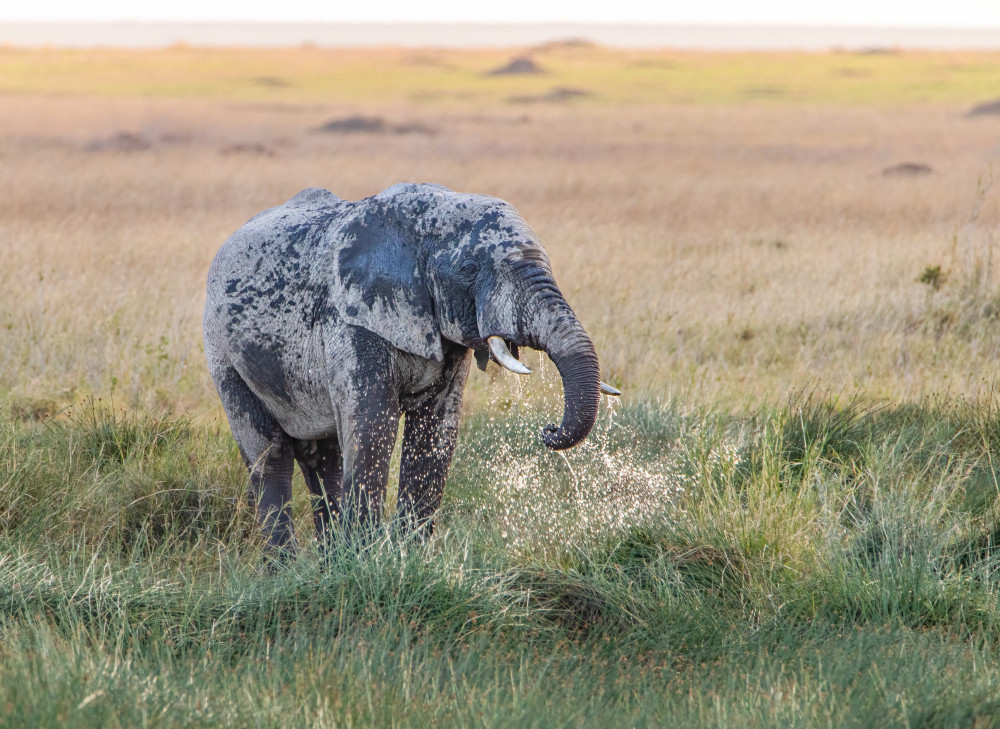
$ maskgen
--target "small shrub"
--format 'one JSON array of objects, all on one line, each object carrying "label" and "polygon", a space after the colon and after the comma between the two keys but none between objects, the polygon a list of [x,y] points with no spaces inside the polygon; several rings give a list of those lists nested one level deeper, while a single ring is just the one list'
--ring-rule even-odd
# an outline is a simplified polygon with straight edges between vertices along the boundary
[{"label": "small shrub", "polygon": [[943,272],[940,265],[927,265],[915,281],[922,283],[930,287],[934,292],[939,291],[941,287],[947,279],[947,274]]},{"label": "small shrub", "polygon": [[113,464],[123,464],[129,461],[147,461],[153,458],[160,450],[185,438],[190,434],[190,424],[186,419],[173,416],[169,413],[157,414],[116,408],[114,404],[91,398],[69,413],[68,417],[80,442],[81,453],[98,469]]}]

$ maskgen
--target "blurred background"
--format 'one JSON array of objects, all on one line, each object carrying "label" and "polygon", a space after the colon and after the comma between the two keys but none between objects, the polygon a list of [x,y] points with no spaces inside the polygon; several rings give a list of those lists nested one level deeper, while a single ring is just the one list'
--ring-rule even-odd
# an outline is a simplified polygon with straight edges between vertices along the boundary
[{"label": "blurred background", "polygon": [[[791,3],[706,2],[695,7],[627,2],[587,10],[568,2],[513,2],[491,7],[455,2],[326,6],[305,2],[259,5],[182,2],[150,7],[105,0],[85,4],[45,2],[0,9],[0,282],[3,286],[0,392],[43,411],[88,395],[113,391],[130,402],[213,414],[216,400],[202,362],[199,324],[205,272],[217,246],[248,217],[314,185],[355,200],[400,181],[429,181],[504,198],[516,206],[549,248],[558,281],[597,344],[607,380],[631,392],[705,399],[772,399],[802,388],[907,400],[942,391],[973,394],[989,384],[1000,344],[995,325],[1000,309],[992,257],[997,217],[991,165],[1000,150],[1000,8],[971,0],[939,7],[853,2],[819,9]],[[473,378],[468,407],[476,408],[488,378]]]}]

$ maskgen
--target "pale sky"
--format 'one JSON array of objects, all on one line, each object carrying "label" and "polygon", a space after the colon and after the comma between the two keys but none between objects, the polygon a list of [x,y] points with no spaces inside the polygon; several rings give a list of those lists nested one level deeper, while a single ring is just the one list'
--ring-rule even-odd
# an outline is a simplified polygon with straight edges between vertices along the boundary
[{"label": "pale sky", "polygon": [[1000,0],[844,0],[816,3],[797,0],[615,0],[591,3],[584,0],[365,0],[242,0],[174,0],[167,2],[138,2],[134,0],[7,0],[0,5],[0,21],[136,21],[435,22],[529,22],[814,25],[969,28],[1000,28]]}]

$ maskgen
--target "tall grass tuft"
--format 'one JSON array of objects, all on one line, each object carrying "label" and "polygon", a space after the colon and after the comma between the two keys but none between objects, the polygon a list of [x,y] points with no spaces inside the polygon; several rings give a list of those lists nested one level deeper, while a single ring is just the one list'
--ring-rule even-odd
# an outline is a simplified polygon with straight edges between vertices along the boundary
[{"label": "tall grass tuft", "polygon": [[[301,555],[275,570],[266,563],[245,497],[245,471],[223,426],[91,402],[45,423],[5,410],[0,418],[0,702],[8,725],[200,724],[466,726],[597,724],[745,726],[989,725],[997,715],[996,633],[1000,611],[996,541],[1000,492],[990,492],[995,401],[934,399],[904,407],[810,396],[748,412],[682,409],[675,403],[646,402],[605,411],[590,446],[547,461],[533,439],[544,414],[529,407],[466,420],[435,537],[424,545],[399,534],[389,525],[363,546],[335,540],[323,552],[310,542],[308,500],[299,481],[294,506],[302,540]],[[622,487],[624,466],[669,479],[669,499],[652,499],[654,477]],[[499,479],[516,460],[539,462],[519,489],[505,489]],[[531,530],[514,531],[502,512],[530,516]]]}]

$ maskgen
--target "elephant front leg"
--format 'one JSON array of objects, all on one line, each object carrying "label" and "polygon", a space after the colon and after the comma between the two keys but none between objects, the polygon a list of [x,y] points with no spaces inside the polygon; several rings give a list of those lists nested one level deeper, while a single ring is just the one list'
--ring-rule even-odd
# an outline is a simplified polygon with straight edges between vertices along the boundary
[{"label": "elephant front leg", "polygon": [[348,429],[343,448],[344,468],[339,517],[346,537],[351,540],[353,535],[372,531],[380,522],[391,457],[397,434],[400,412],[397,404],[393,403],[372,412],[367,412],[356,416]]},{"label": "elephant front leg", "polygon": [[405,417],[398,499],[398,518],[406,530],[419,530],[423,538],[429,538],[433,531],[433,517],[441,504],[446,480],[456,445],[464,389],[469,367],[469,358],[467,353],[446,371],[446,386],[442,392],[405,413]]}]

